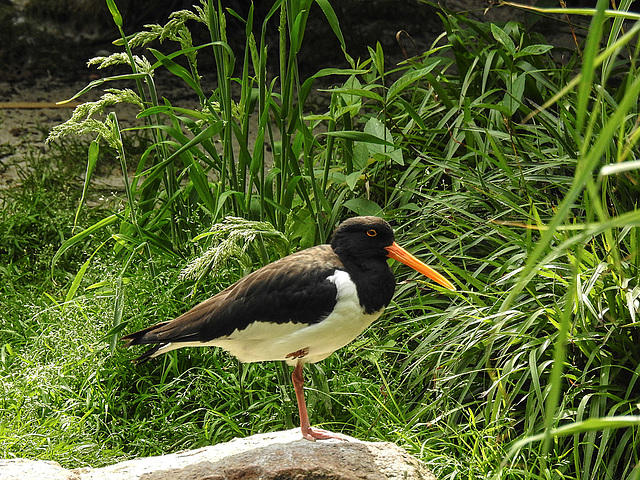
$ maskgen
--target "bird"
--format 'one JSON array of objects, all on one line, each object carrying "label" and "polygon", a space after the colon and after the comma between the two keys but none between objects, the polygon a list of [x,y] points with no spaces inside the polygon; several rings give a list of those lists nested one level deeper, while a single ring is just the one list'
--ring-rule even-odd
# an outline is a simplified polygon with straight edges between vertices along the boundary
[{"label": "bird", "polygon": [[304,393],[303,365],[318,362],[352,341],[379,317],[392,298],[395,287],[395,278],[387,262],[388,258],[399,261],[428,277],[447,289],[455,291],[455,286],[443,276],[422,262],[396,243],[391,225],[383,219],[373,216],[358,216],[347,219],[336,228],[329,244],[314,246],[281,258],[251,273],[173,320],[160,323],[122,337],[126,347],[137,345],[155,345],[133,361],[139,364],[175,349],[193,346],[216,346],[225,350],[242,362],[284,361],[293,366],[292,379],[298,407],[302,437],[308,440],[343,439],[342,435],[310,426]]}]

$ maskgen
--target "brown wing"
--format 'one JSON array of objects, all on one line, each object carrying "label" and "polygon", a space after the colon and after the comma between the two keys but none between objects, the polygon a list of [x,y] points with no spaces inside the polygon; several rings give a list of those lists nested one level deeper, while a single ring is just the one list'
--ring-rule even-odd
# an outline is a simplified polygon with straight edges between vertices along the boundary
[{"label": "brown wing", "polygon": [[268,265],[246,276],[231,286],[193,308],[174,320],[161,323],[123,337],[128,342],[125,346],[144,344],[160,344],[141,356],[137,361],[145,361],[162,346],[168,343],[195,342],[206,342],[229,335],[236,330],[242,330],[255,321],[278,323],[297,322],[310,324],[319,322],[333,310],[336,302],[336,285],[327,279],[336,269],[345,268],[329,245],[321,245],[290,255]]}]

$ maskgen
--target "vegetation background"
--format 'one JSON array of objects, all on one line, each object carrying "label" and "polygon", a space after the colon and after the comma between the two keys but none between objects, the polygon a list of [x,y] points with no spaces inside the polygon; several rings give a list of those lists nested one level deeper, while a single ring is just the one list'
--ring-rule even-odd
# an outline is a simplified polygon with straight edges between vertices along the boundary
[{"label": "vegetation background", "polygon": [[[344,53],[344,65],[301,76],[298,58],[312,1],[277,1],[260,21],[210,0],[173,14],[166,23],[130,33],[114,0],[105,2],[120,33],[119,52],[90,62],[114,74],[90,82],[76,97],[101,89],[101,98],[78,106],[70,120],[49,131],[49,154],[33,158],[20,188],[3,192],[0,237],[3,309],[0,334],[0,447],[1,455],[55,460],[66,466],[103,465],[122,459],[196,447],[297,424],[287,368],[276,363],[241,365],[219,349],[173,352],[140,367],[129,364],[135,353],[116,348],[118,335],[179,314],[258,266],[297,249],[326,241],[337,222],[353,214],[378,214],[393,222],[398,238],[420,257],[458,280],[454,295],[410,278],[397,265],[398,291],[385,316],[351,345],[308,370],[313,423],[365,439],[395,441],[429,464],[438,478],[640,479],[638,225],[638,126],[638,16],[625,1],[610,11],[602,0],[595,9],[546,9],[542,15],[582,15],[590,19],[586,41],[564,52],[515,23],[483,24],[441,9],[443,34],[427,49],[397,65],[387,65],[382,45],[371,45],[365,57],[351,58],[336,14],[328,0],[314,2]],[[124,183],[120,200],[112,205],[90,206],[92,175],[106,161],[122,168]],[[171,75],[191,89],[198,107],[180,105],[156,87],[159,75]],[[139,110],[140,125],[123,129],[114,105],[127,102]],[[231,48],[226,33],[231,17],[245,25],[244,48]],[[68,159],[83,151],[82,185],[69,181],[80,167]],[[309,98],[319,84],[327,99],[310,109]],[[275,43],[267,33],[274,25],[279,33]]]}]

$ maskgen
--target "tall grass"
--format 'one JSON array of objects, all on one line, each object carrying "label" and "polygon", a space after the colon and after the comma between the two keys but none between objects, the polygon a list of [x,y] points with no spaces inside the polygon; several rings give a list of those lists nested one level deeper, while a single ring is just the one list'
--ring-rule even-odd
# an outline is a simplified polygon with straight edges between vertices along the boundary
[{"label": "tall grass", "polygon": [[[329,185],[328,171],[344,169],[321,144],[314,129],[316,123],[304,119],[305,105],[315,79],[329,75],[346,75],[355,70],[327,69],[305,80],[300,79],[297,57],[303,41],[305,26],[312,0],[302,2],[276,1],[259,28],[254,24],[253,4],[246,19],[211,0],[202,2],[191,11],[185,10],[173,13],[167,25],[150,25],[147,30],[127,37],[115,1],[108,0],[108,5],[123,38],[115,44],[124,47],[124,52],[89,61],[100,69],[122,64],[131,68],[132,73],[107,77],[94,81],[73,98],[106,83],[134,81],[137,90],[111,89],[98,101],[84,104],[75,111],[71,120],[55,128],[49,138],[92,130],[118,150],[126,178],[126,212],[111,221],[119,223],[119,245],[129,250],[145,247],[150,261],[157,255],[183,257],[193,251],[191,242],[198,224],[212,224],[229,215],[269,221],[283,232],[286,224],[309,244],[325,241],[342,212],[342,202],[349,194],[346,183]],[[128,166],[121,139],[122,132],[112,111],[102,122],[93,114],[118,101],[136,104],[146,124],[138,128],[151,132],[152,144],[135,166]],[[190,89],[200,105],[198,109],[189,109],[172,104],[157,91],[154,75],[160,68],[177,77]],[[227,42],[227,20],[231,16],[245,25],[246,41],[243,58],[238,58]],[[152,47],[146,49],[156,60],[132,54],[133,50],[159,41],[175,44],[177,49],[167,55]],[[317,2],[344,49],[344,43],[337,19],[330,4],[324,0]],[[203,25],[210,34],[211,42],[194,47],[190,29]],[[267,32],[277,26],[280,36],[277,48],[267,49]],[[214,67],[214,72],[201,73],[199,63],[204,56]],[[89,232],[82,232],[62,246],[64,250],[85,238]],[[267,65],[280,65],[276,76],[267,72]],[[267,156],[267,144],[273,155]]]},{"label": "tall grass", "polygon": [[[131,330],[181,313],[186,306],[242,276],[246,263],[213,263],[220,232],[234,232],[240,243],[223,247],[263,263],[287,251],[324,240],[333,223],[347,212],[382,214],[394,221],[398,238],[422,257],[457,277],[460,289],[452,298],[398,272],[398,291],[384,318],[345,349],[309,369],[310,409],[314,423],[360,437],[398,442],[428,463],[440,478],[629,479],[640,478],[638,307],[639,302],[638,211],[638,24],[622,24],[626,2],[613,15],[600,1],[597,9],[576,11],[594,17],[581,55],[558,64],[550,47],[515,23],[486,25],[443,10],[444,33],[430,50],[389,69],[380,45],[370,49],[370,58],[351,62],[351,70],[319,72],[347,76],[341,86],[330,89],[329,111],[309,114],[303,108],[314,79],[301,80],[294,64],[309,6],[276,2],[255,39],[251,13],[245,21],[247,42],[240,75],[225,37],[226,11],[207,1],[191,12],[176,12],[168,24],[121,40],[126,55],[117,58],[137,70],[105,81],[141,81],[146,96],[135,94],[153,142],[128,177],[125,208],[66,240],[55,259],[61,259],[107,223],[121,255],[116,266],[103,267],[105,247],[81,273],[70,279],[66,301],[50,302],[28,321],[14,321],[2,334],[3,402],[8,414],[0,427],[3,453],[54,458],[68,465],[109,463],[113,458],[167,452],[295,425],[295,409],[286,368],[269,364],[241,365],[219,350],[171,352],[156,362],[133,368],[124,353],[108,349],[120,316]],[[191,86],[202,106],[189,111],[153,96],[153,71],[164,67]],[[266,27],[276,19],[280,29],[278,80],[267,81]],[[170,54],[149,50],[158,62],[134,61],[129,49],[164,36],[180,45]],[[196,56],[208,51],[214,56],[218,82],[211,96],[206,93]],[[116,117],[110,116],[96,128],[125,159]],[[206,45],[191,46],[187,22],[206,25],[213,38]],[[244,223],[210,226],[230,214],[268,222],[252,233]],[[86,110],[52,136],[91,127]],[[255,100],[258,140],[249,145],[250,115]],[[318,2],[339,39],[339,26],[327,2]],[[152,276],[136,252],[143,251],[158,268]],[[271,245],[241,242],[261,235],[274,239]],[[273,163],[268,162],[262,139],[273,145]],[[201,274],[213,265],[220,269],[214,277]],[[99,161],[100,148],[93,146],[90,161]]]},{"label": "tall grass", "polygon": [[[547,54],[548,47],[534,43],[515,23],[502,27],[475,23],[451,14],[444,18],[449,42],[456,46],[454,60],[441,62],[456,68],[459,78],[434,77],[426,87],[414,89],[414,98],[424,99],[417,116],[398,108],[399,116],[392,115],[403,136],[419,146],[422,188],[411,191],[430,205],[420,210],[430,233],[417,235],[418,243],[430,242],[439,259],[470,289],[464,302],[408,322],[426,326],[411,332],[412,351],[405,353],[404,372],[411,372],[398,385],[397,392],[415,392],[416,414],[423,415],[421,397],[428,394],[432,412],[425,417],[436,437],[422,442],[440,473],[451,476],[541,478],[638,478],[638,409],[637,300],[638,258],[636,238],[639,224],[637,175],[627,173],[637,168],[637,142],[638,114],[637,23],[623,31],[618,21],[609,22],[602,1],[594,14],[581,64],[556,65]],[[434,61],[434,53],[416,61],[415,69]],[[446,451],[459,458],[472,451],[468,462],[453,462]]]}]

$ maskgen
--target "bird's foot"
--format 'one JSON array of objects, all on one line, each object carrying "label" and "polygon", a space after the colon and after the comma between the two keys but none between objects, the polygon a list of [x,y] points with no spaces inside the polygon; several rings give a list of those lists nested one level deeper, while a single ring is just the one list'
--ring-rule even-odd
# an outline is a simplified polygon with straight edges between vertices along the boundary
[{"label": "bird's foot", "polygon": [[310,427],[306,429],[306,432],[304,428],[302,431],[303,438],[311,441],[320,440],[324,440],[335,439],[347,442],[348,438],[340,434],[316,428]]}]

